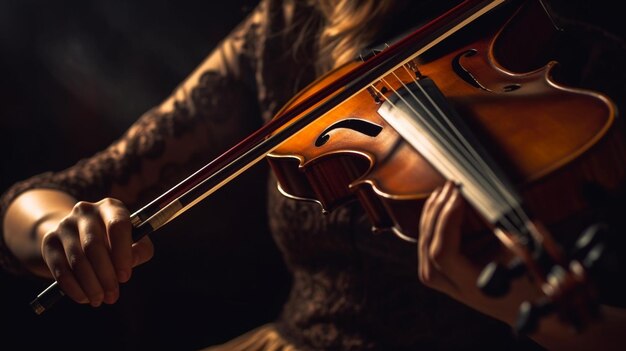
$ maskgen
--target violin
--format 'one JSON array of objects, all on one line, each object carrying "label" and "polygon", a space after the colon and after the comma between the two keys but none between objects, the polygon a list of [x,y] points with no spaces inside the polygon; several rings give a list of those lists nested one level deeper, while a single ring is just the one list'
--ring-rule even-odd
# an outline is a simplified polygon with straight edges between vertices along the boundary
[{"label": "violin", "polygon": [[[131,216],[134,241],[158,229],[264,158],[277,176],[280,192],[294,199],[318,202],[325,213],[356,199],[365,208],[375,233],[390,232],[412,243],[418,238],[419,214],[427,197],[447,180],[455,181],[474,210],[468,214],[467,238],[480,243],[487,237],[508,248],[515,258],[509,262],[499,262],[480,244],[467,253],[488,263],[478,283],[488,295],[505,294],[509,280],[526,273],[541,287],[549,280],[560,279],[558,292],[545,292],[545,300],[521,306],[519,331],[529,332],[540,317],[555,310],[568,316],[573,324],[578,325],[581,317],[567,312],[582,300],[593,305],[593,293],[587,275],[591,263],[580,263],[589,256],[596,243],[592,237],[575,256],[568,253],[560,242],[572,240],[572,233],[579,233],[596,220],[597,212],[587,196],[589,187],[612,193],[624,184],[626,156],[615,105],[601,93],[561,85],[553,76],[559,65],[548,57],[551,41],[558,32],[539,0],[466,0],[388,48],[337,68],[308,86],[284,106],[272,121]],[[64,296],[55,282],[30,303],[36,313],[41,314]]]}]

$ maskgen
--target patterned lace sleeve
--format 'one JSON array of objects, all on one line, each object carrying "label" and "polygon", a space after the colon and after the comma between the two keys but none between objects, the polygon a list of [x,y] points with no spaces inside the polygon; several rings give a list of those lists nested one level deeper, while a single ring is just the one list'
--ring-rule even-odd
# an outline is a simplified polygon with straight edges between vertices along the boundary
[{"label": "patterned lace sleeve", "polygon": [[[50,188],[64,191],[81,200],[96,201],[105,197],[113,197],[122,200],[132,212],[162,193],[166,189],[180,181],[214,157],[262,124],[257,101],[257,89],[254,79],[256,47],[261,40],[265,11],[263,2],[228,36],[217,47],[197,69],[161,104],[145,113],[122,137],[107,148],[89,158],[81,160],[73,166],[60,172],[47,172],[15,184],[0,197],[0,222],[3,218],[7,208],[16,197],[27,190],[37,188]],[[15,273],[24,273],[24,269],[6,246],[3,235],[0,231],[0,263],[5,270]]]}]

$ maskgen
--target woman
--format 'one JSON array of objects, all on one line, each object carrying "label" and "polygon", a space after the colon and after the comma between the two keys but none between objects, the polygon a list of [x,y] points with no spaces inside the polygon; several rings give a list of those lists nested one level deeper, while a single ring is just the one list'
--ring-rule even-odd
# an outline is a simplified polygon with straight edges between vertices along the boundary
[{"label": "woman", "polygon": [[[149,237],[131,244],[129,209],[137,209],[202,165],[208,155],[214,156],[247,135],[257,125],[270,119],[297,92],[321,74],[358,56],[361,49],[391,39],[458,2],[454,1],[346,1],[313,3],[269,0],[262,2],[174,92],[171,97],[141,117],[122,138],[104,151],[62,172],[42,174],[15,185],[2,196],[3,266],[9,270],[56,280],[74,302],[95,305],[115,303],[119,296],[119,284],[130,280],[132,268],[150,260],[154,251]],[[275,179],[268,187],[268,210],[272,233],[295,279],[279,319],[216,349],[266,350],[279,349],[383,349],[521,349],[533,346],[509,332],[520,302],[535,295],[534,286],[522,283],[502,301],[480,296],[473,284],[480,268],[468,264],[463,271],[448,268],[464,263],[457,246],[462,202],[450,184],[431,196],[421,221],[422,238],[418,250],[392,236],[371,236],[370,223],[358,205],[347,205],[323,217],[317,205],[288,199],[277,192]],[[585,342],[612,341],[608,338],[598,339],[596,328],[573,339],[557,321],[549,320],[531,337],[547,348],[586,346]],[[602,325],[620,334],[624,318],[618,311]],[[610,38],[588,32],[593,44],[604,50],[613,43]],[[438,255],[433,255],[433,243],[448,243]],[[452,265],[440,265],[442,257]]]}]

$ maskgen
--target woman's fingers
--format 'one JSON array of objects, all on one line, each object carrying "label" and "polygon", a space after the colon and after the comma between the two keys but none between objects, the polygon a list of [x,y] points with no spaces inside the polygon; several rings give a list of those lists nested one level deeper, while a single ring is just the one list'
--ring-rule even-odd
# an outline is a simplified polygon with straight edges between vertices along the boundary
[{"label": "woman's fingers", "polygon": [[448,198],[444,199],[437,218],[434,224],[433,238],[432,238],[429,250],[429,256],[435,264],[440,266],[445,265],[446,261],[452,256],[454,256],[460,252],[461,234],[461,225],[463,217],[463,203],[458,189],[452,185]]},{"label": "woman's fingers", "polygon": [[76,302],[83,303],[88,302],[97,307],[102,303],[115,303],[119,296],[119,282],[126,282],[131,276],[132,267],[147,261],[153,256],[152,242],[146,237],[134,245],[132,241],[132,227],[128,211],[120,201],[112,199],[105,199],[96,203],[80,202],[75,205],[71,213],[60,222],[56,229],[46,234],[42,243],[42,257],[65,293]]},{"label": "woman's fingers", "polygon": [[432,232],[431,228],[432,224],[431,214],[433,210],[433,204],[441,191],[441,188],[436,188],[425,202],[420,219],[420,224],[418,242],[418,272],[420,280],[425,283],[431,280],[431,272],[429,268],[428,258],[425,252],[427,252]]},{"label": "woman's fingers", "polygon": [[104,297],[104,292],[96,274],[82,247],[79,231],[78,221],[81,217],[70,217],[63,220],[53,235],[57,236],[61,245],[61,249],[64,253],[67,264],[71,272],[92,305],[97,307],[101,304]]},{"label": "woman's fingers", "polygon": [[152,242],[148,236],[144,237],[132,246],[133,258],[133,267],[144,263],[150,260],[153,256],[154,252],[154,248]]},{"label": "woman's fingers", "polygon": [[88,303],[89,300],[76,278],[69,264],[62,244],[58,237],[51,232],[43,238],[42,249],[42,256],[52,274],[53,277],[59,284],[64,293],[73,300],[78,303]]},{"label": "woman's fingers", "polygon": [[101,220],[95,212],[79,219],[78,226],[79,236],[83,251],[87,258],[97,277],[100,287],[103,291],[103,301],[110,304],[116,302],[119,294],[118,279],[110,256],[106,230]]},{"label": "woman's fingers", "polygon": [[116,271],[118,282],[126,282],[130,278],[133,265],[132,242],[132,227],[130,219],[130,214],[120,201],[110,198],[101,201],[100,213],[108,234],[108,243],[111,249],[111,257]]},{"label": "woman's fingers", "polygon": [[451,183],[446,183],[442,188],[435,191],[427,200],[424,206],[420,223],[420,233],[418,243],[418,248],[419,266],[418,268],[421,281],[428,285],[435,284],[438,277],[436,270],[432,267],[432,263],[430,259],[430,249],[436,227],[437,219],[446,200],[449,196],[451,189]]},{"label": "woman's fingers", "polygon": [[[458,256],[460,249],[460,227],[462,220],[462,201],[459,192],[454,183],[448,182],[438,191],[433,193],[425,203],[420,222],[420,235],[418,247],[419,267],[420,280],[426,285],[448,293],[453,293],[458,290],[458,286],[450,276],[449,266],[453,266],[459,262],[451,262]],[[443,263],[448,263],[447,267],[443,267]]]}]

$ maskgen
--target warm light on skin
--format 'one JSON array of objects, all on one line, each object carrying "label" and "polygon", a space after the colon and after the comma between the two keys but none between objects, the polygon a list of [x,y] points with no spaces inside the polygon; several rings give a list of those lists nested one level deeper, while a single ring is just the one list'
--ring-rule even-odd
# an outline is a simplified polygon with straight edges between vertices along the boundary
[{"label": "warm light on skin", "polygon": [[3,232],[21,233],[19,235],[4,236],[6,243],[16,257],[26,264],[27,268],[37,275],[47,278],[52,278],[49,271],[41,259],[41,240],[46,233],[56,228],[58,222],[70,212],[77,201],[69,195],[60,191],[51,189],[36,189],[25,192],[16,198],[8,208],[5,215]]}]

